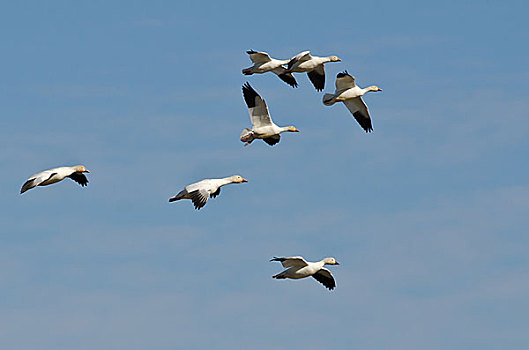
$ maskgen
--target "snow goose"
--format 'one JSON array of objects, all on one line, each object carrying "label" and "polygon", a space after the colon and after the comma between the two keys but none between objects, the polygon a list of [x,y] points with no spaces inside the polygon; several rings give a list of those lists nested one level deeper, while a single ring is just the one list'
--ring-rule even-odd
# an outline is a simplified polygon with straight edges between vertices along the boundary
[{"label": "snow goose", "polygon": [[259,52],[252,50],[248,50],[250,51],[246,51],[254,65],[251,67],[243,69],[242,73],[246,75],[259,74],[265,73],[270,71],[274,73],[282,80],[292,87],[297,87],[298,85],[295,79],[291,73],[287,72],[285,66],[290,60],[280,60],[271,58],[268,53],[264,52]]},{"label": "snow goose", "polygon": [[361,97],[366,93],[370,91],[383,91],[378,87],[373,85],[366,88],[361,88],[355,85],[355,79],[346,71],[337,74],[335,85],[337,86],[334,94],[324,94],[323,99],[323,103],[328,106],[332,105],[337,102],[343,102],[363,129],[367,132],[371,132],[373,129],[371,120],[368,108]]},{"label": "snow goose", "polygon": [[335,62],[342,61],[337,56],[319,57],[310,55],[310,51],[304,51],[293,57],[288,63],[286,72],[289,73],[293,72],[300,73],[306,72],[310,80],[318,92],[319,91],[323,91],[325,84],[325,75],[324,64],[328,62]]},{"label": "snow goose", "polygon": [[292,132],[298,132],[300,131],[293,126],[279,127],[272,121],[266,104],[264,100],[247,82],[242,88],[244,98],[248,108],[252,125],[252,129],[245,128],[241,133],[240,140],[245,143],[245,147],[255,139],[261,139],[271,146],[277,144],[280,140],[280,134],[285,131]]},{"label": "snow goose", "polygon": [[86,177],[83,173],[89,173],[90,171],[86,169],[86,167],[82,165],[78,165],[76,166],[64,167],[60,167],[47,170],[37,173],[31,176],[23,185],[20,192],[21,194],[34,187],[39,186],[44,186],[59,182],[68,177],[78,183],[82,186],[85,186],[89,183]]},{"label": "snow goose", "polygon": [[269,261],[278,261],[287,269],[272,277],[276,279],[299,279],[311,276],[330,290],[334,289],[336,285],[334,278],[329,270],[323,267],[325,265],[339,265],[339,263],[332,257],[325,258],[317,262],[307,262],[302,256],[296,256],[292,257],[275,257]]},{"label": "snow goose", "polygon": [[214,198],[220,194],[220,187],[233,183],[238,183],[249,182],[239,175],[234,175],[228,177],[216,179],[205,179],[187,186],[175,196],[169,199],[169,202],[172,202],[183,199],[191,199],[196,210],[198,210],[204,206],[209,198],[210,197]]}]

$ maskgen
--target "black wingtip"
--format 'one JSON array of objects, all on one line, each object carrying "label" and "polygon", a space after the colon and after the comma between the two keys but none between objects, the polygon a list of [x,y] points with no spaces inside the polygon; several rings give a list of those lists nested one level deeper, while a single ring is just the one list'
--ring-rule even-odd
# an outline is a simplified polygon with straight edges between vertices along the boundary
[{"label": "black wingtip", "polygon": [[255,51],[252,49],[248,50],[245,52],[248,54],[253,54],[258,52],[256,51]]},{"label": "black wingtip", "polygon": [[294,77],[291,73],[283,73],[278,75],[278,77],[283,81],[289,85],[294,88],[298,88],[298,84]]},{"label": "black wingtip", "polygon": [[336,77],[339,78],[345,77],[346,76],[350,76],[350,75],[346,69],[344,72],[342,72],[338,73]]},{"label": "black wingtip", "polygon": [[248,82],[247,82],[242,86],[243,96],[248,107],[249,108],[253,108],[257,105],[255,100],[257,96],[260,96],[258,94]]},{"label": "black wingtip", "polygon": [[325,74],[320,75],[316,70],[314,70],[307,73],[309,79],[317,91],[322,91],[325,87]]},{"label": "black wingtip", "polygon": [[331,291],[332,290],[336,287],[336,284],[333,278],[329,278],[326,276],[321,275],[317,273],[313,275],[312,276],[312,277],[323,285],[323,286]]},{"label": "black wingtip", "polygon": [[372,124],[371,119],[364,116],[361,112],[358,111],[352,114],[363,130],[367,133],[369,133],[373,131],[373,127]]},{"label": "black wingtip", "polygon": [[246,88],[248,90],[255,91],[251,85],[250,86],[249,82],[247,82],[243,84],[243,92]]},{"label": "black wingtip", "polygon": [[280,142],[280,135],[277,135],[270,137],[262,139],[262,140],[268,144],[268,145],[273,146]]},{"label": "black wingtip", "polygon": [[27,181],[26,181],[21,188],[20,193],[21,194],[25,193],[25,192],[34,187],[34,185],[32,188],[32,185],[34,181],[34,179],[32,179]]}]

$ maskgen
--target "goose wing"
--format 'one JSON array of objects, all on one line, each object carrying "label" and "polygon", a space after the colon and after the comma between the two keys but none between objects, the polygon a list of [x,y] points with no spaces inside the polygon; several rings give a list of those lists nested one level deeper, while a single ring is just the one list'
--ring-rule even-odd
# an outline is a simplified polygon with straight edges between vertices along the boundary
[{"label": "goose wing", "polygon": [[52,177],[58,173],[52,170],[55,170],[53,169],[51,170],[47,170],[33,175],[24,183],[21,189],[20,194],[21,194],[32,188],[33,188],[44,182]]},{"label": "goose wing", "polygon": [[269,261],[277,261],[281,262],[282,266],[285,268],[294,267],[298,267],[300,268],[308,265],[307,261],[304,258],[300,256],[296,256],[292,257],[275,257]]},{"label": "goose wing", "polygon": [[195,209],[199,210],[200,209],[206,204],[208,199],[209,199],[209,192],[205,189],[199,189],[189,192],[189,195],[194,205]]},{"label": "goose wing", "polygon": [[253,50],[249,50],[247,51],[246,51],[250,58],[253,63],[265,63],[271,61],[271,58],[268,53],[264,52],[258,52]]},{"label": "goose wing", "polygon": [[271,136],[263,139],[268,145],[272,146],[280,142],[280,135],[278,134]]},{"label": "goose wing", "polygon": [[325,83],[325,74],[324,65],[320,64],[313,70],[307,73],[308,76],[310,80],[316,89],[317,91],[321,91],[324,89]]},{"label": "goose wing", "polygon": [[309,60],[313,58],[310,54],[310,51],[304,51],[291,58],[287,66],[288,71],[292,71],[293,70],[301,63]]},{"label": "goose wing", "polygon": [[87,186],[88,182],[88,180],[84,174],[80,172],[75,172],[68,176],[70,178],[82,186],[82,187]]},{"label": "goose wing", "polygon": [[337,93],[339,91],[347,90],[356,86],[354,77],[350,75],[347,71],[342,72],[337,74],[335,84]]},{"label": "goose wing", "polygon": [[219,188],[214,192],[210,194],[211,198],[214,198],[218,196],[219,194],[220,196],[221,187],[217,187]]},{"label": "goose wing", "polygon": [[37,184],[35,184],[35,180],[36,179],[32,178],[26,181],[21,188],[20,193],[21,194],[32,188],[37,186]]},{"label": "goose wing", "polygon": [[327,288],[332,291],[336,286],[336,284],[334,278],[329,270],[325,268],[321,268],[319,271],[312,275],[312,277],[322,284]]},{"label": "goose wing", "polygon": [[367,106],[364,102],[361,97],[357,97],[349,100],[345,100],[344,103],[349,110],[353,115],[356,120],[360,125],[366,132],[371,132],[373,129],[369,111]]},{"label": "goose wing", "polygon": [[278,77],[289,85],[295,88],[296,87],[298,86],[297,82],[292,73],[286,71],[288,70],[282,66],[273,70],[273,71]]},{"label": "goose wing", "polygon": [[267,106],[264,100],[251,86],[248,82],[242,87],[243,95],[249,111],[251,122],[254,128],[258,128],[264,126],[269,126],[273,124],[273,123],[269,114]]}]

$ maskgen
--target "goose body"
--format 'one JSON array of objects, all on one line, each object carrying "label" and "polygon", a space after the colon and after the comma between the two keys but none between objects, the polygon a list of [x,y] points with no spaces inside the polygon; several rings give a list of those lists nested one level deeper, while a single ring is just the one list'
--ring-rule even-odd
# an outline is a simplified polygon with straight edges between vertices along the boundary
[{"label": "goose body", "polygon": [[335,56],[319,57],[310,55],[310,51],[304,51],[293,57],[288,63],[286,72],[307,73],[310,80],[318,92],[319,91],[323,91],[325,84],[325,73],[324,64],[330,62],[337,62],[342,60]]},{"label": "goose body", "polygon": [[214,198],[220,194],[220,188],[225,185],[236,183],[249,182],[239,175],[234,175],[229,177],[214,179],[205,179],[189,185],[187,186],[175,196],[170,198],[168,202],[172,202],[183,199],[188,199],[192,200],[194,207],[198,210],[205,205],[210,197]]},{"label": "goose body", "polygon": [[337,102],[343,102],[363,129],[367,132],[371,132],[373,129],[369,110],[362,97],[366,92],[373,91],[375,92],[383,90],[375,86],[370,86],[366,88],[361,88],[355,84],[355,79],[346,71],[337,74],[335,85],[337,86],[334,94],[324,94],[323,99],[324,105],[330,106]]},{"label": "goose body", "polygon": [[85,166],[80,165],[76,165],[78,166],[60,167],[51,169],[40,172],[35,174],[28,178],[28,179],[23,185],[20,192],[21,194],[34,187],[39,186],[45,186],[59,182],[68,177],[78,183],[82,186],[86,186],[88,183],[86,176],[82,173],[89,173]]},{"label": "goose body", "polygon": [[268,53],[264,52],[258,52],[250,49],[247,53],[250,57],[251,61],[254,63],[251,67],[243,69],[242,73],[246,75],[258,74],[262,74],[268,72],[272,72],[278,76],[282,80],[292,87],[297,87],[298,85],[295,79],[291,73],[287,72],[285,66],[290,60],[280,60],[271,58]]},{"label": "goose body", "polygon": [[276,279],[299,279],[309,277],[311,276],[330,290],[334,289],[336,285],[334,278],[330,271],[323,266],[326,265],[340,265],[334,258],[325,258],[317,262],[307,262],[302,256],[296,256],[292,257],[280,257],[282,258],[275,257],[269,261],[276,261],[280,262],[286,270],[272,277]]},{"label": "goose body", "polygon": [[280,141],[280,134],[286,131],[293,132],[300,132],[293,126],[279,127],[271,119],[266,103],[258,93],[253,89],[249,83],[246,83],[242,88],[244,98],[248,108],[252,125],[252,129],[244,128],[239,139],[245,143],[245,147],[255,139],[261,139],[270,145],[274,145]]}]

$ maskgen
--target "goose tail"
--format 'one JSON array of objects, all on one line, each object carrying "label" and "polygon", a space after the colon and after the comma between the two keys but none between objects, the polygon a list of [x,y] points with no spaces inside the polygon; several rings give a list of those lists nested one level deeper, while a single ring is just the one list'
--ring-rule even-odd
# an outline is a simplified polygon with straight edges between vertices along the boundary
[{"label": "goose tail", "polygon": [[245,75],[251,75],[255,73],[253,73],[251,68],[246,68],[242,70],[242,73]]},{"label": "goose tail", "polygon": [[169,200],[169,202],[172,202],[180,200],[185,198],[186,192],[187,191],[183,190],[173,197],[172,196]]},{"label": "goose tail", "polygon": [[329,106],[333,105],[336,101],[335,95],[333,94],[324,94],[323,99],[322,101],[324,105]]},{"label": "goose tail", "polygon": [[286,279],[286,278],[283,273],[278,273],[280,274],[277,274],[273,276],[272,277],[272,278],[277,279]]},{"label": "goose tail", "polygon": [[246,128],[244,129],[243,129],[240,135],[240,141],[243,142],[249,142],[253,141],[254,137],[254,135],[253,131],[247,128]]}]

